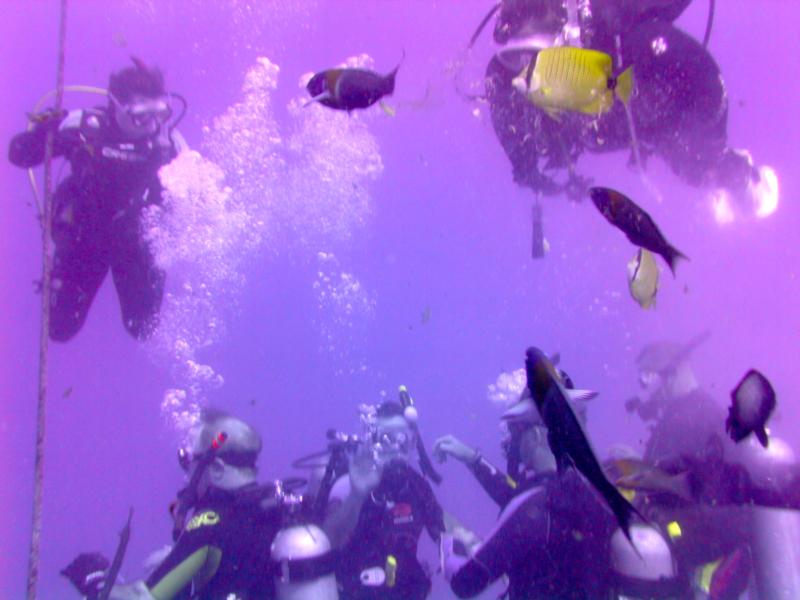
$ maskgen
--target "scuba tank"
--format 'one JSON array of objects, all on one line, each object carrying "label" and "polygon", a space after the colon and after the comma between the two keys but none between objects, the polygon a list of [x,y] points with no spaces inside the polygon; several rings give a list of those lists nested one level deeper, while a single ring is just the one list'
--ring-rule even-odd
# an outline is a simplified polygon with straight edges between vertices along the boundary
[{"label": "scuba tank", "polygon": [[274,572],[276,595],[277,600],[339,600],[335,573],[335,558],[330,541],[320,526],[315,523],[315,509],[319,504],[306,497],[293,494],[285,489],[283,484],[278,481],[275,485],[275,498],[281,511],[282,519],[282,527],[276,535],[271,546],[270,556]]}]

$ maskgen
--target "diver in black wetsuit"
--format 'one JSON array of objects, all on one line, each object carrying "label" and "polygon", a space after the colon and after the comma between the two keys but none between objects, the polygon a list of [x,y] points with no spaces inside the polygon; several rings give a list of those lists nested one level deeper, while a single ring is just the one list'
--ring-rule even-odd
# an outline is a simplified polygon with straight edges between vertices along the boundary
[{"label": "diver in black wetsuit", "polygon": [[798,507],[798,465],[787,443],[773,434],[766,450],[752,439],[738,444],[731,441],[724,431],[726,412],[721,402],[700,385],[690,360],[692,351],[708,338],[708,334],[701,334],[688,343],[656,342],[644,346],[637,359],[640,385],[645,389],[644,398],[630,400],[625,407],[640,416],[650,430],[642,459],[673,477],[687,478],[689,497],[678,497],[640,474],[636,505],[651,522],[663,525],[676,523],[673,547],[680,570],[693,580],[697,598],[738,598],[748,586],[752,598],[779,600],[800,597],[800,573],[796,560],[796,550],[800,545],[800,516],[795,512],[777,510],[773,507]]},{"label": "diver in black wetsuit", "polygon": [[469,556],[458,556],[445,542],[445,572],[456,595],[463,598],[475,596],[505,573],[509,579],[508,598],[530,600],[556,598],[563,600],[625,598],[682,598],[685,591],[675,577],[672,558],[664,537],[647,525],[634,524],[631,529],[635,550],[616,526],[613,518],[577,471],[570,469],[559,476],[554,457],[549,449],[546,428],[533,405],[526,389],[519,402],[504,415],[511,436],[504,444],[508,462],[508,476],[497,469],[477,452],[450,435],[438,439],[433,453],[441,459],[451,456],[465,463],[492,498],[502,509],[498,523],[481,544],[470,549]]},{"label": "diver in black wetsuit", "polygon": [[[200,426],[193,433],[191,447],[179,454],[181,466],[186,471],[189,482],[179,495],[177,507],[179,535],[169,554],[146,580],[127,585],[114,585],[109,596],[111,600],[171,600],[190,597],[197,600],[221,600],[229,598],[252,600],[275,598],[274,571],[270,562],[270,545],[281,527],[281,513],[274,500],[274,487],[259,487],[256,481],[256,462],[262,446],[260,435],[243,421],[217,411],[207,411]],[[95,555],[80,555],[64,572],[87,599],[96,598],[102,588],[102,571],[108,566]]]},{"label": "diver in black wetsuit", "polygon": [[401,403],[386,401],[378,407],[375,416],[372,439],[368,441],[374,451],[377,476],[368,487],[352,485],[351,477],[342,476],[332,487],[325,529],[334,545],[340,548],[337,574],[342,600],[421,600],[429,594],[431,583],[429,574],[417,558],[417,546],[424,528],[437,544],[444,529],[443,511],[426,479],[408,464],[409,455],[414,447],[416,434]]},{"label": "diver in black wetsuit", "polygon": [[134,58],[135,65],[110,75],[108,106],[54,114],[50,112],[37,116],[35,127],[11,139],[8,159],[17,166],[31,168],[43,163],[47,131],[54,131],[54,156],[62,156],[70,163],[71,173],[56,189],[53,201],[53,239],[55,244],[49,337],[58,341],[68,341],[80,330],[96,293],[110,268],[118,294],[124,326],[137,339],[146,338],[155,329],[164,287],[165,275],[156,265],[140,231],[140,216],[145,207],[161,203],[161,185],[157,174],[160,167],[173,159],[184,144],[171,119],[170,95],[166,92],[162,74]]},{"label": "diver in black wetsuit", "polygon": [[762,182],[762,169],[755,168],[748,152],[729,148],[727,138],[727,96],[718,66],[703,45],[672,25],[692,0],[501,0],[493,40],[502,45],[487,67],[485,88],[495,132],[512,164],[514,181],[544,196],[565,192],[575,200],[583,196],[590,182],[575,172],[575,164],[581,153],[632,149],[631,133],[622,103],[600,117],[565,112],[556,121],[513,89],[512,81],[530,62],[540,49],[563,43],[602,51],[615,58],[615,73],[633,64],[636,91],[630,106],[642,161],[651,155],[658,155],[687,183],[722,193],[744,205],[761,203],[769,177]]}]

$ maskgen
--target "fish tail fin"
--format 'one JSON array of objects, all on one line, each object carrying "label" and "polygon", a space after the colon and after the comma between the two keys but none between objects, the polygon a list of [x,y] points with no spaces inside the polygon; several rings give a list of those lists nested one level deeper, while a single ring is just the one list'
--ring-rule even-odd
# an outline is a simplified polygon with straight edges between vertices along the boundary
[{"label": "fish tail fin", "polygon": [[762,447],[767,448],[768,446],[768,436],[766,431],[763,426],[753,431]]},{"label": "fish tail fin", "polygon": [[677,271],[675,270],[678,259],[690,260],[689,257],[673,247],[670,247],[668,259],[668,264],[674,277]]},{"label": "fish tail fin", "polygon": [[384,87],[383,91],[384,95],[390,95],[394,92],[395,84],[395,80],[397,73],[402,65],[405,59],[405,50],[403,49],[401,58],[399,62],[395,68],[385,77],[384,82]]},{"label": "fish tail fin", "polygon": [[610,501],[610,507],[616,518],[619,525],[629,542],[633,545],[630,530],[634,515],[646,523],[648,522],[639,512],[622,494],[618,489],[617,492]]},{"label": "fish tail fin", "polygon": [[614,92],[619,99],[626,105],[628,105],[633,92],[634,82],[632,66],[630,66],[621,73],[616,79],[616,84],[614,88]]}]

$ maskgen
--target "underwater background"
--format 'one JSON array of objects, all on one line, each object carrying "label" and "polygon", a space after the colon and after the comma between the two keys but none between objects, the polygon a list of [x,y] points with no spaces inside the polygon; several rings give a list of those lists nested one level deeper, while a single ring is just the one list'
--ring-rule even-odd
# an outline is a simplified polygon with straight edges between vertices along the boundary
[{"label": "underwater background", "polygon": [[[699,382],[725,406],[740,375],[753,366],[767,373],[779,396],[771,430],[797,450],[800,318],[799,118],[800,5],[790,0],[729,0],[718,3],[710,49],[721,69],[729,96],[728,142],[774,168],[780,180],[780,206],[770,217],[718,224],[704,191],[683,184],[656,158],[647,173],[662,195],[657,202],[621,153],[582,156],[580,170],[638,200],[691,260],[681,264],[674,280],[664,268],[656,309],[644,311],[627,294],[626,267],[635,250],[602,219],[589,201],[544,198],[545,234],[551,249],[544,259],[531,259],[531,193],[515,185],[483,103],[465,100],[458,90],[479,84],[494,47],[487,33],[469,53],[466,42],[492,3],[477,1],[117,1],[75,0],[69,4],[66,47],[66,83],[105,86],[110,72],[127,65],[132,54],[163,69],[168,88],[185,95],[190,108],[179,129],[197,153],[170,167],[172,212],[166,222],[148,231],[169,279],[160,328],[148,343],[135,342],[123,329],[112,284],[106,280],[79,335],[67,344],[51,343],[40,598],[77,597],[58,571],[83,550],[112,554],[129,506],[134,508],[133,532],[122,574],[128,582],[140,576],[143,558],[169,541],[168,504],[183,481],[174,454],[198,406],[210,403],[252,423],[264,435],[260,480],[290,476],[293,459],[324,447],[327,428],[359,434],[358,404],[381,402],[405,383],[416,400],[426,443],[451,432],[501,465],[499,405],[488,397],[499,376],[523,367],[524,349],[531,344],[556,353],[578,387],[599,391],[588,413],[588,430],[599,457],[617,443],[641,449],[645,427],[623,404],[638,391],[635,357],[645,344],[663,339],[684,342],[707,330],[712,335],[691,357]],[[23,598],[30,532],[40,306],[34,283],[41,275],[40,235],[26,173],[2,160],[0,230],[0,392],[0,597]],[[26,125],[26,113],[55,83],[59,4],[54,1],[5,0],[0,25],[0,137],[5,143]],[[390,72],[404,55],[389,116],[377,107],[348,116],[316,105],[303,109],[305,75],[345,62]],[[450,460],[436,494],[444,508],[477,532],[486,533],[496,519],[496,509],[464,467]],[[708,3],[695,1],[676,24],[695,37],[702,37]],[[105,102],[103,98],[71,93],[64,98],[67,109]],[[435,546],[426,537],[419,546],[431,565],[436,566]],[[432,598],[452,597],[437,575]]]}]

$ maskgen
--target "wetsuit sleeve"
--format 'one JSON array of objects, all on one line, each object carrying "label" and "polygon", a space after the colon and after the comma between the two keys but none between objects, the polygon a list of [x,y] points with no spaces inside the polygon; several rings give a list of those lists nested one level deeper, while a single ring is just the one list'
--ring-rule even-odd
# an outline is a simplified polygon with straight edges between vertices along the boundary
[{"label": "wetsuit sleeve", "polygon": [[545,502],[545,491],[541,488],[534,488],[514,498],[507,506],[495,527],[471,558],[459,567],[453,575],[450,582],[453,591],[459,598],[467,598],[477,595],[491,583],[512,569],[519,560],[536,561],[534,554],[537,550],[546,553],[547,517]]},{"label": "wetsuit sleeve", "polygon": [[152,596],[157,600],[174,600],[193,581],[200,587],[212,578],[218,569],[223,554],[219,545],[221,521],[220,515],[212,509],[196,514],[189,522],[171,552],[147,580],[146,585]]},{"label": "wetsuit sleeve", "polygon": [[44,123],[37,124],[32,130],[23,132],[13,137],[9,146],[9,160],[12,164],[24,168],[30,168],[40,165],[44,160],[46,140],[48,130],[55,129],[54,156],[64,156],[79,142],[79,129],[83,111],[73,111],[64,117],[51,119]]},{"label": "wetsuit sleeve", "polygon": [[478,455],[477,459],[468,465],[470,469],[480,484],[493,500],[501,507],[506,506],[516,493],[517,483],[509,476],[498,469],[482,456]]}]

